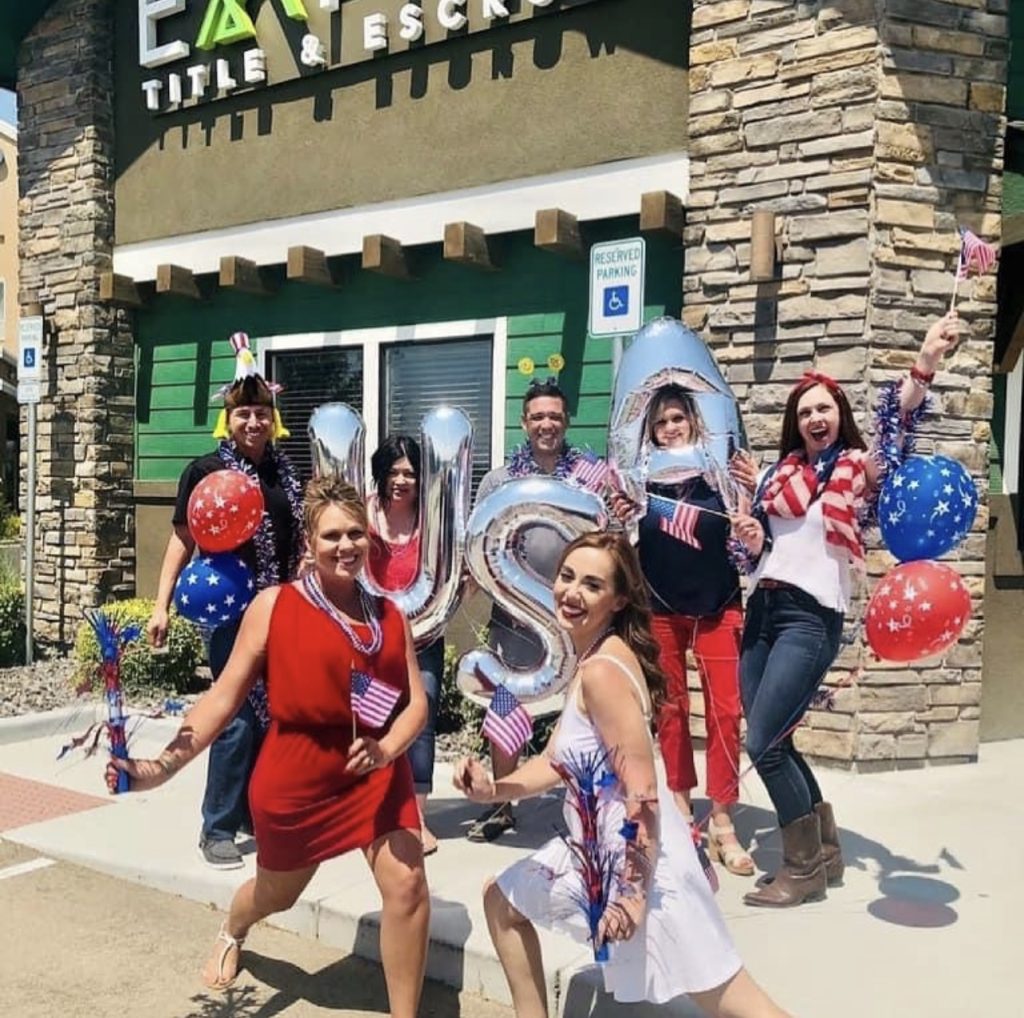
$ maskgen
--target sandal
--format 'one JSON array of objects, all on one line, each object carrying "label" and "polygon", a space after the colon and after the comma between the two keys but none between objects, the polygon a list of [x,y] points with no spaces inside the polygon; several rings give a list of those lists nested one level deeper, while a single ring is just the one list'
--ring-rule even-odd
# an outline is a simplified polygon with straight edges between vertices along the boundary
[{"label": "sandal", "polygon": [[723,839],[730,836],[735,837],[735,828],[731,823],[724,825],[717,824],[712,817],[707,826],[707,842],[709,855],[712,860],[721,862],[731,874],[743,876],[752,876],[755,872],[755,865],[751,855],[737,843],[731,844],[723,843]]},{"label": "sandal", "polygon": [[215,951],[219,944],[223,944],[216,962],[216,968],[217,974],[215,980],[208,980],[203,974],[202,978],[205,985],[214,990],[224,990],[230,988],[236,980],[240,966],[236,965],[235,973],[225,980],[224,971],[229,953],[233,948],[237,950],[236,962],[240,960],[240,951],[245,941],[245,937],[237,938],[233,937],[226,930],[226,919],[222,924],[215,941]]}]

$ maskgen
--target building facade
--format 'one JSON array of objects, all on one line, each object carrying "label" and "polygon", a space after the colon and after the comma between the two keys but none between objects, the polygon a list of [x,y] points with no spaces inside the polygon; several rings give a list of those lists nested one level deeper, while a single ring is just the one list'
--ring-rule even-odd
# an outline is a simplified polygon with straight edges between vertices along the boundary
[{"label": "building facade", "polygon": [[[212,448],[213,395],[233,368],[226,337],[239,329],[252,335],[265,372],[286,386],[281,405],[301,462],[307,413],[323,400],[342,399],[363,411],[370,447],[389,430],[415,430],[424,409],[443,399],[462,405],[475,421],[478,475],[518,440],[518,403],[531,378],[557,374],[570,395],[573,440],[603,451],[610,403],[613,346],[588,334],[587,251],[597,241],[646,238],[646,315],[679,314],[709,342],[740,398],[754,451],[770,456],[787,388],[811,364],[842,380],[864,420],[878,384],[908,368],[928,324],[949,305],[959,224],[997,242],[1000,233],[1010,28],[1005,3],[745,0],[653,0],[349,2],[184,0],[160,7],[135,0],[56,0],[43,10],[17,50],[22,143],[22,303],[39,298],[47,316],[47,389],[41,413],[38,615],[47,638],[66,644],[82,606],[154,587],[176,479],[185,461]],[[870,662],[855,635],[829,680],[840,686],[834,710],[814,712],[799,737],[814,755],[861,767],[915,766],[976,756],[986,683],[983,673],[988,505],[953,559],[970,586],[976,611],[962,639],[942,660],[897,668]],[[997,284],[988,276],[965,283],[959,304],[968,335],[935,386],[936,409],[921,446],[956,456],[988,487]],[[774,213],[775,269],[751,279],[751,222],[755,212]],[[869,552],[873,579],[893,564],[876,542]]]}]

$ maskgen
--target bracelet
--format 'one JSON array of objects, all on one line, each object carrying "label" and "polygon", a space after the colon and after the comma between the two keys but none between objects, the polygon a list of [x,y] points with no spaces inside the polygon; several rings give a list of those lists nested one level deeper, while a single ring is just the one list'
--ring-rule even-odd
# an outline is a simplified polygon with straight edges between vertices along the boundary
[{"label": "bracelet", "polygon": [[935,376],[935,372],[926,372],[919,369],[914,364],[909,371],[909,375],[912,382],[922,388],[927,388],[932,382]]}]

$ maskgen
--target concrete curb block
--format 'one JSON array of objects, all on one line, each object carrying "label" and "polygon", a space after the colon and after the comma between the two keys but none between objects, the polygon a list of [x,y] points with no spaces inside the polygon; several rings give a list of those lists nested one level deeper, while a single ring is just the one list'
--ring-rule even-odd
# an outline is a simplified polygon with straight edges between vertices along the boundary
[{"label": "concrete curb block", "polygon": [[[81,705],[55,709],[51,711],[24,714],[0,719],[0,746],[34,739],[51,737],[63,733],[76,733],[105,718],[107,709],[101,701],[90,701]],[[153,725],[155,729],[147,729],[147,734],[154,730],[161,732],[166,731],[168,738],[176,731],[182,721],[179,717],[147,718],[147,726]]]}]

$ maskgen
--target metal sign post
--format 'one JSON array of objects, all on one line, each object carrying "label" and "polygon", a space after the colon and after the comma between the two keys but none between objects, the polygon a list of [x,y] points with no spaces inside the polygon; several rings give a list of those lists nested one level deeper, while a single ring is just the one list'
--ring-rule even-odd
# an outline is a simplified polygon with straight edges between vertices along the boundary
[{"label": "metal sign post", "polygon": [[[36,501],[37,407],[41,391],[41,366],[43,331],[43,319],[40,312],[20,318],[19,325],[18,402],[26,405],[27,421],[27,455],[25,521],[25,579],[26,664],[33,664],[34,592],[35,506]],[[27,305],[26,310],[41,312],[41,306]]]}]

